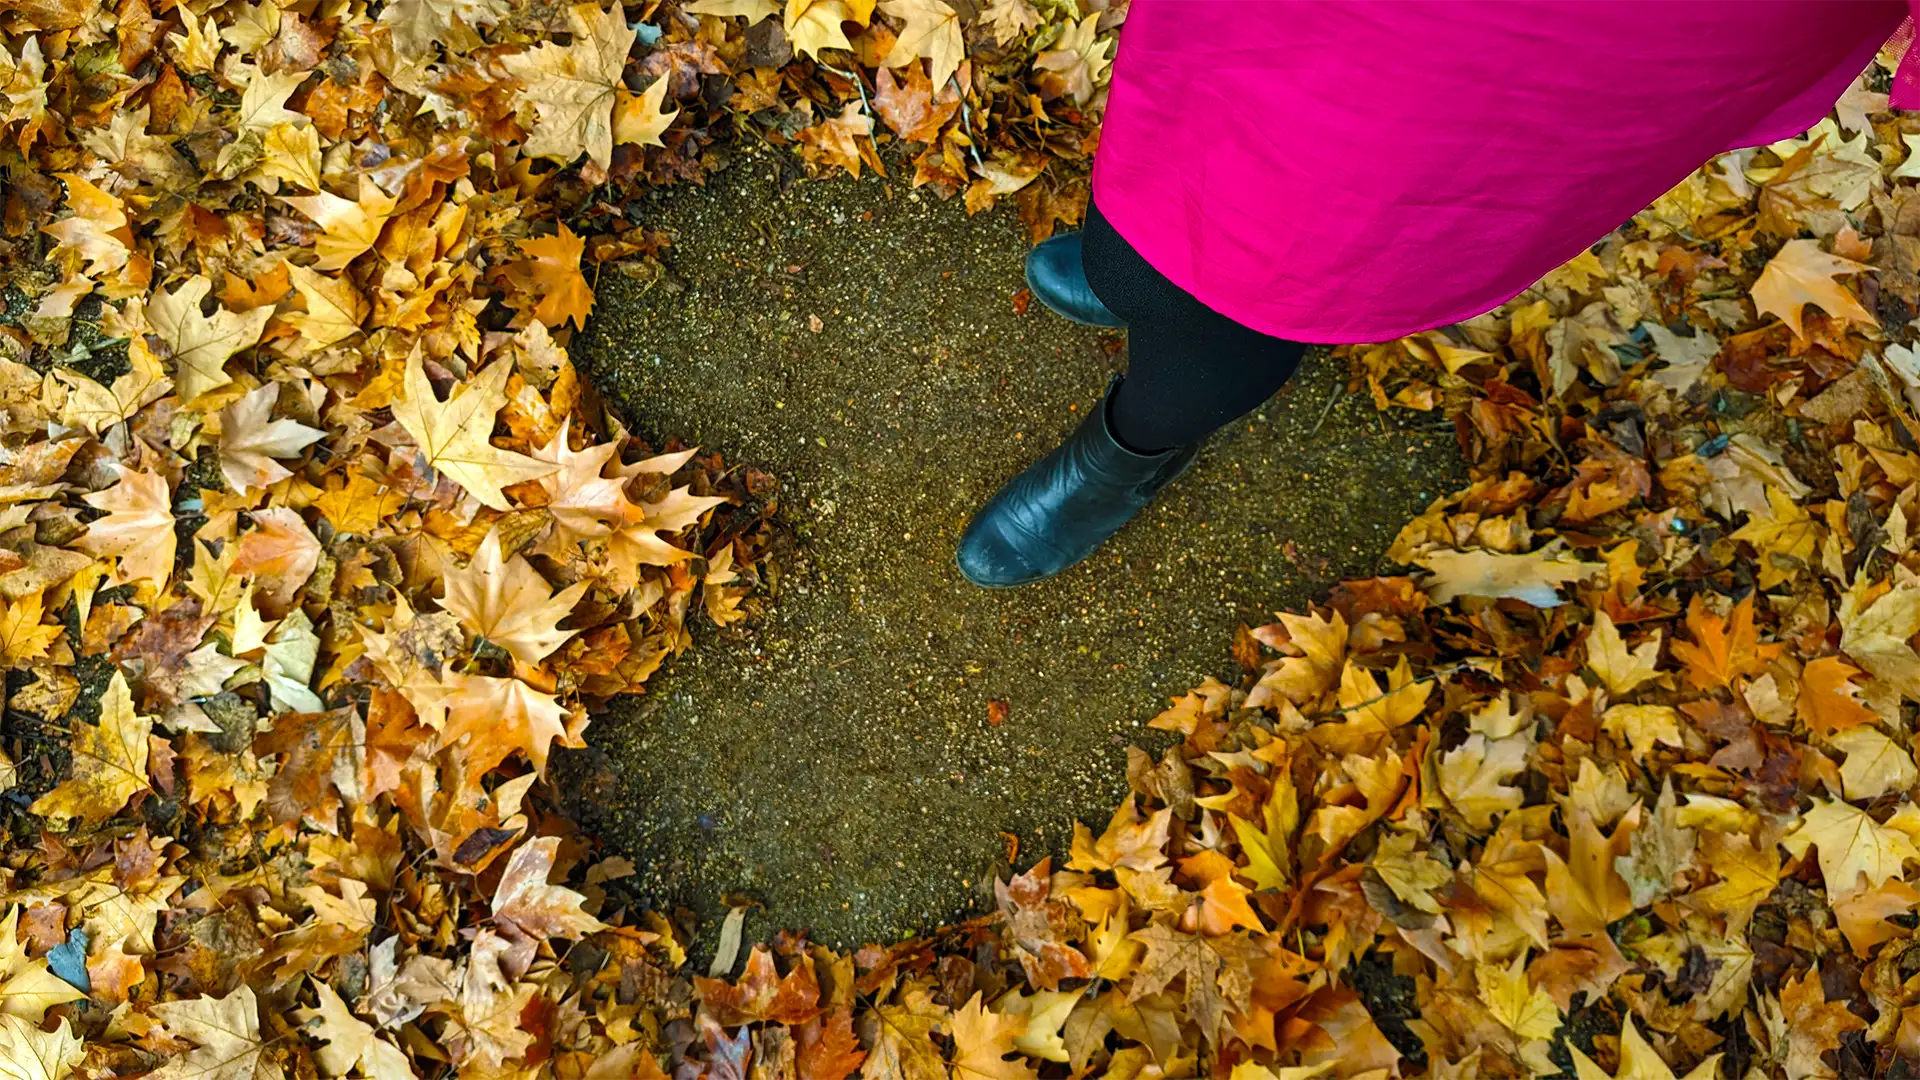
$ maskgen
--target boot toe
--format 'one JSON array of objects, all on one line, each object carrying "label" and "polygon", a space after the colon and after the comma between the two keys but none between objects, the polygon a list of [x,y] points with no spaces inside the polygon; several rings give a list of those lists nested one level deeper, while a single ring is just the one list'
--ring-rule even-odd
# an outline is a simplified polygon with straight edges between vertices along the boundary
[{"label": "boot toe", "polygon": [[1103,304],[1087,283],[1082,262],[1082,246],[1080,233],[1069,233],[1053,237],[1032,248],[1026,257],[1025,274],[1030,290],[1048,308],[1069,319],[1087,325],[1124,328],[1125,322]]},{"label": "boot toe", "polygon": [[982,522],[966,531],[955,551],[955,562],[962,575],[974,585],[986,588],[1006,588],[1030,582],[1047,576],[1046,570],[1035,565],[1026,551],[989,524]]}]

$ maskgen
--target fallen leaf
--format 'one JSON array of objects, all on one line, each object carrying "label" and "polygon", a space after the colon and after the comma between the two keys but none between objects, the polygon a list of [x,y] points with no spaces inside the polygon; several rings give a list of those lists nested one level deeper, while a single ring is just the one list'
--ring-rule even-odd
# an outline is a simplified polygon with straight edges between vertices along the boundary
[{"label": "fallen leaf", "polygon": [[593,294],[579,268],[585,242],[561,223],[555,235],[519,240],[518,245],[522,253],[531,257],[524,262],[515,264],[515,277],[526,293],[539,299],[533,309],[533,316],[548,327],[558,327],[569,320],[582,329],[593,306]]},{"label": "fallen leaf", "polygon": [[964,57],[959,16],[952,8],[941,0],[879,0],[879,9],[890,17],[902,20],[904,24],[891,50],[881,62],[885,67],[898,68],[925,58],[930,64],[932,85],[944,88]]},{"label": "fallen leaf", "polygon": [[1802,309],[1809,304],[1817,306],[1834,318],[1877,328],[1878,320],[1836,278],[1841,275],[1871,270],[1869,265],[1831,255],[1821,250],[1817,240],[1795,239],[1788,241],[1766,265],[1750,291],[1759,315],[1775,315],[1785,322],[1797,339],[1805,339],[1802,323]]},{"label": "fallen leaf", "polygon": [[1524,955],[1517,954],[1505,968],[1489,964],[1480,964],[1476,970],[1477,994],[1497,1021],[1521,1039],[1550,1039],[1561,1026],[1560,1014],[1552,999],[1542,990],[1529,984],[1523,964]]},{"label": "fallen leaf", "polygon": [[515,849],[495,891],[491,907],[494,921],[511,927],[520,934],[540,941],[551,937],[579,938],[606,928],[605,924],[582,910],[583,895],[565,887],[548,883],[560,841],[554,837],[539,837],[527,841]]},{"label": "fallen leaf", "polygon": [[1569,582],[1580,581],[1606,570],[1606,564],[1560,559],[1560,545],[1557,541],[1537,551],[1521,555],[1484,551],[1430,551],[1415,560],[1432,573],[1423,587],[1433,602],[1445,604],[1460,596],[1517,599],[1536,607],[1553,607],[1562,603],[1556,587]]},{"label": "fallen leaf", "polygon": [[226,360],[257,343],[273,313],[268,307],[237,314],[217,305],[212,316],[201,314],[202,302],[212,290],[212,281],[196,274],[171,291],[157,291],[147,306],[147,317],[155,333],[170,347],[174,383],[184,401],[190,401],[233,380],[225,370]]},{"label": "fallen leaf", "polygon": [[258,1075],[264,1046],[259,1030],[257,1001],[251,987],[242,985],[223,998],[204,997],[162,1002],[149,1007],[169,1032],[193,1044],[185,1054],[173,1056],[149,1076],[157,1080],[249,1080]]},{"label": "fallen leaf", "polygon": [[505,403],[504,386],[511,367],[498,361],[488,366],[471,382],[456,386],[448,400],[441,403],[427,378],[420,354],[416,351],[408,360],[404,375],[405,399],[392,405],[394,418],[412,436],[423,453],[427,465],[446,474],[489,508],[502,511],[511,509],[501,487],[541,477],[556,471],[556,466],[492,446],[490,439],[496,414]]},{"label": "fallen leaf", "polygon": [[83,1043],[63,1017],[52,1032],[44,1031],[41,1026],[15,1015],[0,1013],[0,1076],[7,1080],[65,1080],[86,1056]]},{"label": "fallen leaf", "polygon": [[498,529],[489,532],[464,569],[446,571],[443,607],[475,631],[529,666],[536,666],[576,632],[557,629],[589,588],[583,581],[554,593],[546,580],[519,554],[503,560]]},{"label": "fallen leaf", "polygon": [[1920,769],[1916,769],[1911,752],[1872,727],[1858,726],[1837,733],[1827,739],[1829,744],[1846,755],[1840,770],[1846,799],[1870,801],[1892,791],[1908,791],[1920,777]]},{"label": "fallen leaf", "polygon": [[[314,245],[318,258],[312,269],[326,271],[341,270],[362,254],[372,248],[397,208],[398,200],[382,191],[372,179],[361,174],[358,200],[351,200],[323,191],[310,196],[282,197],[283,201],[311,219],[322,230]],[[308,316],[337,322],[338,316],[316,315],[310,310]]]},{"label": "fallen leaf", "polygon": [[984,1007],[981,994],[977,990],[967,1004],[953,1013],[950,1021],[955,1047],[954,1070],[962,1075],[1000,1080],[1032,1080],[1039,1074],[1023,1059],[1008,1060],[1006,1055],[1016,1052],[1015,1041],[1027,1028],[1026,1018],[993,1013]]},{"label": "fallen leaf", "polygon": [[[1619,1063],[1617,1070],[1611,1076],[1577,1047],[1570,1048],[1577,1080],[1677,1080],[1676,1075],[1639,1032],[1632,1015],[1624,1018],[1620,1036]],[[1715,1080],[1719,1075],[1719,1062],[1723,1055],[1716,1053],[1705,1059],[1681,1080]]]},{"label": "fallen leaf", "polygon": [[1920,859],[1920,850],[1906,834],[1878,823],[1863,811],[1844,802],[1815,798],[1813,807],[1804,814],[1798,825],[1779,842],[1793,855],[1802,855],[1810,845],[1817,848],[1822,874],[1830,894],[1840,897],[1864,887],[1871,888],[1899,875],[1906,859]]},{"label": "fallen leaf", "polygon": [[619,4],[604,10],[596,3],[581,3],[568,7],[568,24],[573,40],[568,46],[546,41],[531,50],[505,57],[506,69],[525,84],[519,99],[534,106],[538,118],[523,149],[528,154],[570,163],[584,153],[603,170],[611,164],[614,130],[613,113],[617,93],[624,91],[622,73],[636,36]]},{"label": "fallen leaf", "polygon": [[263,489],[290,476],[291,472],[274,460],[297,457],[306,447],[325,437],[324,432],[293,420],[271,418],[282,384],[267,382],[220,411],[220,453],[222,475],[234,490]]},{"label": "fallen leaf", "polygon": [[136,715],[126,679],[116,669],[100,701],[98,723],[74,722],[71,776],[33,802],[31,812],[45,816],[59,829],[73,820],[93,826],[116,814],[136,793],[148,789],[148,737],[152,729],[152,718]]}]

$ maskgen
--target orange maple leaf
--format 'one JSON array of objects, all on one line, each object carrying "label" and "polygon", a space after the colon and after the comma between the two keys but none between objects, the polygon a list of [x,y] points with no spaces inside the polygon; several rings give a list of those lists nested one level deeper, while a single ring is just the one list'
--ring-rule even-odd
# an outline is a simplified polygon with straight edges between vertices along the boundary
[{"label": "orange maple leaf", "polygon": [[843,1080],[862,1064],[867,1055],[853,1031],[851,1009],[842,1005],[827,1017],[810,1020],[796,1029],[798,1075],[803,1080]]},{"label": "orange maple leaf", "polygon": [[1792,331],[1797,340],[1806,338],[1802,325],[1802,312],[1805,305],[1814,304],[1836,319],[1877,327],[1878,320],[1857,298],[1836,280],[1836,276],[1874,269],[1869,265],[1829,254],[1821,250],[1817,240],[1797,239],[1788,242],[1769,262],[1750,291],[1758,315],[1777,315]]},{"label": "orange maple leaf", "polygon": [[771,1019],[779,1023],[797,1025],[818,1017],[824,1010],[819,1002],[820,986],[810,959],[802,955],[783,978],[778,971],[772,952],[764,945],[755,944],[752,949],[740,980],[734,984],[716,978],[694,977],[695,990],[703,1006],[728,1026]]},{"label": "orange maple leaf", "polygon": [[586,240],[574,234],[562,222],[556,235],[518,240],[518,247],[530,258],[512,265],[509,272],[512,282],[527,294],[538,298],[532,315],[545,326],[555,329],[571,318],[577,328],[583,328],[593,305],[593,293],[579,267]]},{"label": "orange maple leaf", "polygon": [[241,575],[254,575],[270,599],[271,613],[277,617],[290,607],[318,565],[321,552],[320,544],[297,511],[283,506],[253,511],[251,515],[257,528],[243,535],[238,546],[232,572]]},{"label": "orange maple leaf", "polygon": [[1841,1037],[1848,1032],[1865,1029],[1868,1025],[1863,1019],[1851,1012],[1845,1001],[1828,1001],[1818,971],[1808,971],[1797,980],[1785,983],[1779,993],[1779,1003],[1786,1022],[1787,1040],[1786,1073],[1795,1076],[1813,1076],[1822,1073],[1821,1054],[1839,1048]]},{"label": "orange maple leaf", "polygon": [[1754,621],[1751,594],[1733,608],[1730,620],[1708,611],[1701,596],[1695,595],[1685,621],[1694,641],[1673,641],[1673,654],[1686,664],[1688,681],[1700,689],[1731,688],[1736,677],[1757,675],[1764,670],[1768,662],[1784,650],[1783,643],[1760,644]]},{"label": "orange maple leaf", "polygon": [[518,679],[477,676],[448,671],[441,677],[450,690],[446,698],[448,718],[442,732],[442,745],[450,745],[465,736],[470,738],[466,748],[468,775],[476,777],[495,767],[516,751],[523,753],[543,775],[549,749],[556,740],[563,745],[580,745],[576,734],[569,730],[569,711],[553,696],[532,688]]},{"label": "orange maple leaf", "polygon": [[1804,667],[1800,693],[1796,702],[1796,713],[1814,735],[1824,738],[1839,732],[1875,721],[1879,717],[1857,699],[1857,687],[1849,681],[1851,677],[1860,674],[1860,669],[1854,667],[1838,656],[1828,656],[1810,662]]},{"label": "orange maple leaf", "polygon": [[1920,902],[1920,891],[1898,879],[1891,879],[1872,889],[1863,890],[1832,901],[1836,924],[1857,955],[1864,957],[1869,955],[1874,946],[1902,934],[1902,928],[1885,920],[1888,916],[1905,914]]},{"label": "orange maple leaf", "polygon": [[1230,933],[1235,927],[1245,927],[1257,933],[1264,933],[1266,928],[1248,902],[1249,890],[1234,879],[1234,862],[1217,851],[1207,850],[1181,860],[1180,867],[1183,874],[1203,885],[1188,913],[1196,922],[1197,931],[1205,936],[1214,937]]}]

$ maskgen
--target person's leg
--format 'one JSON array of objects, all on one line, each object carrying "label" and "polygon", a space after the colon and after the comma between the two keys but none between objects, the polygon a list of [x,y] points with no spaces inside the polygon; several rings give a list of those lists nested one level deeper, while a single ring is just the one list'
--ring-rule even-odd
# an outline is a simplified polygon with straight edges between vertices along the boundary
[{"label": "person's leg", "polygon": [[1082,241],[1082,264],[1092,291],[1128,325],[1128,369],[1113,395],[1111,421],[1115,438],[1137,452],[1148,453],[1196,441],[1262,405],[1295,371],[1307,346],[1254,331],[1207,308],[1148,264],[1090,204]]},{"label": "person's leg", "polygon": [[1100,403],[1059,446],[1006,483],[967,525],[954,555],[961,572],[975,584],[1000,588],[1046,578],[1075,564],[1093,552],[1190,465],[1208,433],[1262,404],[1295,369],[1305,346],[1256,333],[1210,310],[1151,268],[1094,210],[1090,213],[1083,258],[1088,285],[1105,307],[1128,325],[1130,361],[1127,377],[1111,379]]}]

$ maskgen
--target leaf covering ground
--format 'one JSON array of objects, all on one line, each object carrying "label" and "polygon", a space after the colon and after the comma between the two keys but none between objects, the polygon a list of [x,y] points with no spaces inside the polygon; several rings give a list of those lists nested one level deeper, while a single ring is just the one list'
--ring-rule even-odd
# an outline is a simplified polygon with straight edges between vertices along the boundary
[{"label": "leaf covering ground", "polygon": [[1885,110],[1886,58],[1807,136],[1721,157],[1511,304],[1467,324],[1344,353],[1377,403],[1451,417],[1475,480],[1407,525],[1391,554],[1410,574],[1344,583],[1325,605],[1237,635],[1235,682],[1207,681],[1152,721],[1181,740],[1161,757],[1132,753],[1129,799],[1066,854],[998,884],[998,911],[917,941],[840,953],[789,933],[739,952],[738,920],[708,976],[687,965],[685,927],[620,901],[625,859],[604,858],[557,813],[541,777],[554,746],[577,746],[596,702],[638,686],[688,639],[688,619],[740,623],[757,603],[775,485],[694,448],[644,446],[592,403],[564,349],[593,306],[588,271],[650,274],[663,239],[630,218],[626,195],[705,174],[725,133],[788,145],[815,171],[884,169],[879,141],[903,142],[919,185],[979,210],[1011,196],[1036,238],[1078,217],[1086,188],[1064,166],[1089,155],[1120,14],[1024,0],[707,0],[624,9],[487,0],[181,5],[45,0],[0,11],[4,270],[13,307],[0,336],[0,640],[6,670],[10,838],[0,879],[0,1076],[97,1077],[1152,1077],[1807,1077],[1911,1074],[1920,1063],[1920,768],[1916,768],[1920,361],[1905,342],[1920,290],[1919,122]]}]

